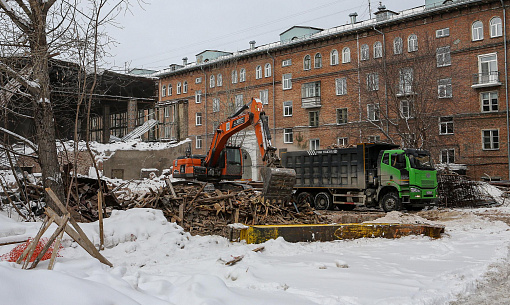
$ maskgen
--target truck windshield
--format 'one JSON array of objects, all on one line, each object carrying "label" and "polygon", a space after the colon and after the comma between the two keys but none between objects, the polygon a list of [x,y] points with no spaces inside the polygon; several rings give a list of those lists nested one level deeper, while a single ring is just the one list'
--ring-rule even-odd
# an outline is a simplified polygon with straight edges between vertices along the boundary
[{"label": "truck windshield", "polygon": [[424,151],[415,151],[413,152],[408,152],[407,154],[409,158],[411,167],[413,168],[420,169],[433,169],[433,165],[429,153]]}]

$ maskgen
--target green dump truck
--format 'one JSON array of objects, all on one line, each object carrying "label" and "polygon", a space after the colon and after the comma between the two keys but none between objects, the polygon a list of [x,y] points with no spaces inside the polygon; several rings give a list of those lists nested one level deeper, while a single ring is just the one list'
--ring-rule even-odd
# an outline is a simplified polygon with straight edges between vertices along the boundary
[{"label": "green dump truck", "polygon": [[337,206],[347,210],[352,209],[356,206],[379,207],[387,211],[415,208],[421,208],[435,203],[437,196],[437,173],[432,164],[429,151],[414,149],[400,149],[397,145],[381,143],[364,143],[351,148],[343,148],[308,151],[296,151],[284,153],[282,157],[282,165],[287,168],[296,170],[295,200],[298,204],[309,203],[314,205],[316,209],[331,209]]}]

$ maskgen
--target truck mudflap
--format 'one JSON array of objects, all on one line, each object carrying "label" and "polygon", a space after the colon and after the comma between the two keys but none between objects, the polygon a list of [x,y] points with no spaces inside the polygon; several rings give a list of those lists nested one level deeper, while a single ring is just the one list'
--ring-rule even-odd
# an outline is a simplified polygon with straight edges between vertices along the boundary
[{"label": "truck mudflap", "polygon": [[263,186],[262,195],[265,199],[270,200],[280,200],[285,201],[290,199],[291,197],[294,186],[296,183],[296,173],[294,169],[282,168],[263,167],[261,170],[261,174],[263,182]]}]

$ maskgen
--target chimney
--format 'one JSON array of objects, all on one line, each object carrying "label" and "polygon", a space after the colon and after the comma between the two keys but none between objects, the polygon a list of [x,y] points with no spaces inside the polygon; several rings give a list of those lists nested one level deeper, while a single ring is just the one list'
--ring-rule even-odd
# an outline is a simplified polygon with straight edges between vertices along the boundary
[{"label": "chimney", "polygon": [[189,63],[188,62],[187,63],[188,59],[189,58],[185,57],[181,60],[183,60],[183,66],[185,66]]},{"label": "chimney", "polygon": [[350,14],[349,15],[351,24],[355,24],[356,22],[356,17],[359,15],[355,12],[354,12]]},{"label": "chimney", "polygon": [[256,41],[253,40],[249,42],[250,46],[250,50],[254,50],[255,49],[255,45]]}]

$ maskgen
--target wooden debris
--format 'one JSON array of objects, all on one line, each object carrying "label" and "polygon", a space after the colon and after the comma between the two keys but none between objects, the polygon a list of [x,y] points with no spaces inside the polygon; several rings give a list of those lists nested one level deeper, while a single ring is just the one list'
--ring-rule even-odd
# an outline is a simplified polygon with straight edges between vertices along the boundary
[{"label": "wooden debris", "polygon": [[244,257],[244,255],[242,255],[240,256],[234,257],[234,259],[225,263],[225,265],[230,266],[234,265],[238,262],[242,260]]}]

